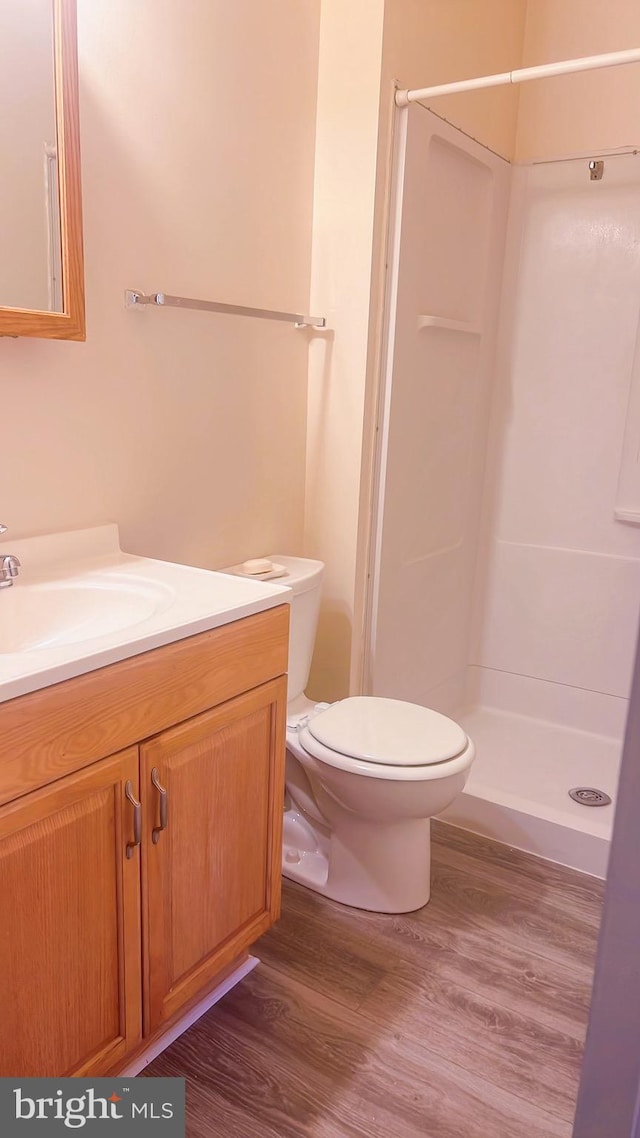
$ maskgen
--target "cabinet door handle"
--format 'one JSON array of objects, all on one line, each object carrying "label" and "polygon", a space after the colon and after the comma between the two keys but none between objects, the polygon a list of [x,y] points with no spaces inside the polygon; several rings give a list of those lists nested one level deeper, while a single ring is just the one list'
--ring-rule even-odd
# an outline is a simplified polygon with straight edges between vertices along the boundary
[{"label": "cabinet door handle", "polygon": [[154,844],[158,843],[161,832],[167,828],[168,818],[168,797],[167,790],[160,784],[158,769],[154,767],[151,773],[151,780],[154,787],[158,792],[160,799],[160,825],[152,829],[152,840]]},{"label": "cabinet door handle", "polygon": [[132,805],[134,812],[133,820],[134,826],[134,838],[133,842],[128,842],[126,848],[126,855],[127,859],[133,858],[134,849],[141,844],[142,830],[141,804],[135,797],[133,793],[133,786],[131,780],[128,780],[125,785],[125,796]]}]

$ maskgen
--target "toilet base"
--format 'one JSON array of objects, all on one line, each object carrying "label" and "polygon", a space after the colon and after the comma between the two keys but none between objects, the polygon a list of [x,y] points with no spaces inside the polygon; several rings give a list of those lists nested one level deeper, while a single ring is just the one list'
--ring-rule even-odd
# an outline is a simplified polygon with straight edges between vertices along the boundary
[{"label": "toilet base", "polygon": [[284,876],[338,902],[368,911],[391,914],[412,912],[426,905],[430,897],[430,819],[410,820],[388,824],[350,821],[344,838],[334,831],[323,831],[309,820],[292,802],[284,814],[282,871]]}]

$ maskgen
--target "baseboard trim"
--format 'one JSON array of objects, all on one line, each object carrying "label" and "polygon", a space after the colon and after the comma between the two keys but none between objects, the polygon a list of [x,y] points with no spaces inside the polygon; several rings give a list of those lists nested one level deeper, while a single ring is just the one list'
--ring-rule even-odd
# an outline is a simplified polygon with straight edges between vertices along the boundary
[{"label": "baseboard trim", "polygon": [[250,955],[240,965],[226,976],[220,984],[194,1005],[179,1019],[168,1028],[163,1034],[151,1041],[146,1049],[138,1054],[121,1071],[119,1077],[135,1077],[202,1016],[219,1001],[260,963],[257,957]]}]

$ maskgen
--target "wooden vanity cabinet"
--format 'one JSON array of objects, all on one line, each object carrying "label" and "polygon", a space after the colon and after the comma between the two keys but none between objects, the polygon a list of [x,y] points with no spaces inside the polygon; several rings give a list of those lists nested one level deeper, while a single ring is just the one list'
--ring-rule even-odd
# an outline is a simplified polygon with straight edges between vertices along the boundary
[{"label": "wooden vanity cabinet", "polygon": [[[0,705],[0,1076],[113,1074],[218,983],[219,977],[279,916],[281,837],[284,778],[288,605],[280,607]],[[30,741],[21,770],[15,765],[15,747],[26,734]],[[104,754],[116,741],[117,753]]]}]

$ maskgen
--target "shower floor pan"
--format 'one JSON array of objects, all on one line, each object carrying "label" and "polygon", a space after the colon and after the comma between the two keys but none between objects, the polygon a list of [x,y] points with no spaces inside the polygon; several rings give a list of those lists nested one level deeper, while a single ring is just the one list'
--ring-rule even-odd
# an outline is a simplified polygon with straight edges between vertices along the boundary
[{"label": "shower floor pan", "polygon": [[[489,707],[480,706],[455,716],[476,745],[477,754],[465,790],[441,816],[443,820],[545,858],[599,877],[605,877],[612,828],[622,744],[620,740]],[[571,801],[568,791],[577,786],[595,787],[606,792],[614,800],[610,806],[590,807]]]}]

